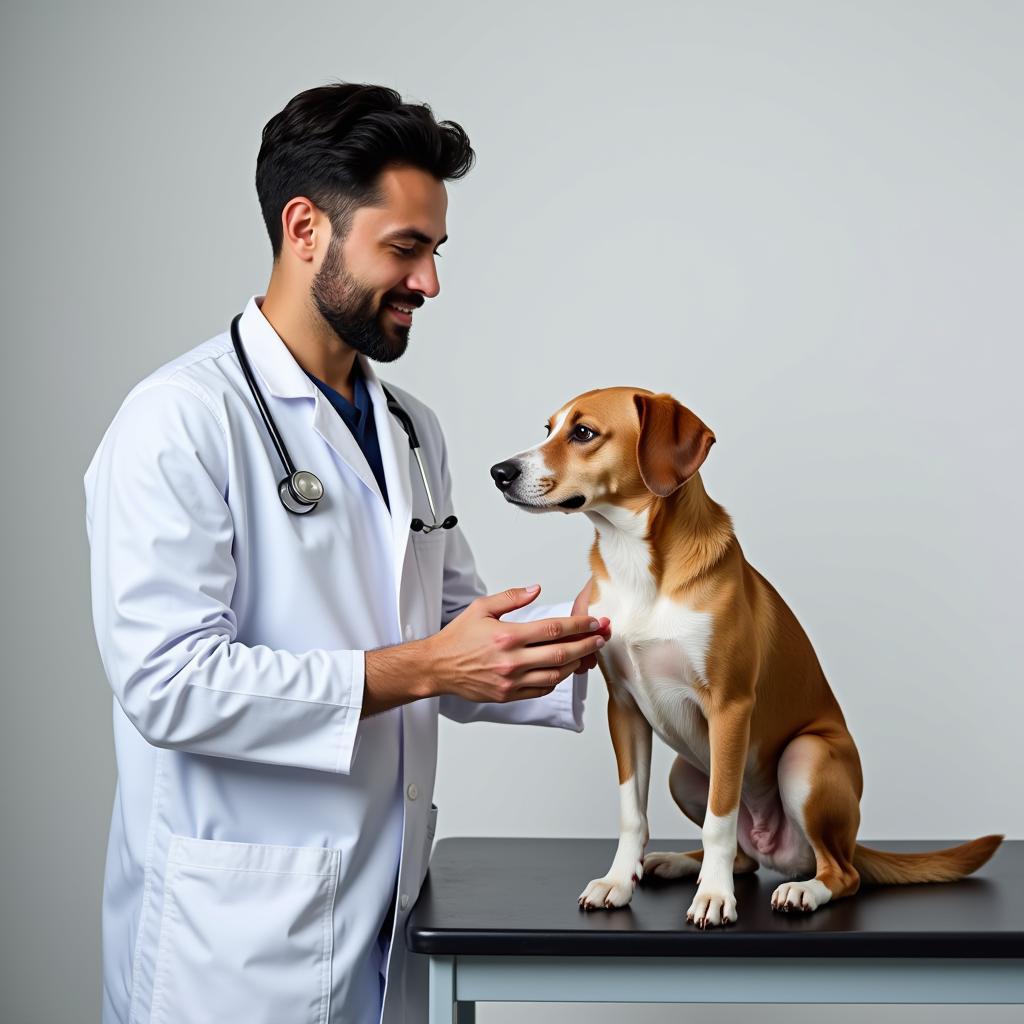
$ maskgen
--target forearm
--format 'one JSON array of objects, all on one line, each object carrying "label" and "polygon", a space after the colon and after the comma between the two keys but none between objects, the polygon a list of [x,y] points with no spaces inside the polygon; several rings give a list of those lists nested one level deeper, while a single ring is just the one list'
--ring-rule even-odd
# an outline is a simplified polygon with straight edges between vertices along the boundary
[{"label": "forearm", "polygon": [[361,717],[365,718],[383,711],[434,695],[438,692],[437,683],[437,668],[429,640],[417,640],[398,645],[365,652],[365,675]]}]

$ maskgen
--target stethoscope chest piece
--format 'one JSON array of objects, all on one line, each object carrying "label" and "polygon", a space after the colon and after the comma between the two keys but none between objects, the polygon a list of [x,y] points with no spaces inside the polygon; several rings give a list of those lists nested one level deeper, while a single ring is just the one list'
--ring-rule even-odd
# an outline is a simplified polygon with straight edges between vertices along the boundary
[{"label": "stethoscope chest piece", "polygon": [[313,511],[324,495],[324,488],[318,477],[310,471],[297,471],[279,481],[278,489],[281,502],[287,510],[296,514],[303,515]]}]

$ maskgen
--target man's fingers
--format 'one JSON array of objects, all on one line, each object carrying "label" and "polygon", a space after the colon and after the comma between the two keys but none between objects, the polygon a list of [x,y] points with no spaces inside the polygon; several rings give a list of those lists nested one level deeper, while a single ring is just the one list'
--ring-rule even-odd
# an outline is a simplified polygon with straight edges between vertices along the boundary
[{"label": "man's fingers", "polygon": [[524,646],[547,644],[583,634],[599,632],[607,621],[588,616],[571,616],[541,619],[528,622],[510,622],[502,624],[513,629],[517,640]]},{"label": "man's fingers", "polygon": [[593,654],[603,646],[605,641],[598,633],[584,638],[556,644],[546,644],[528,647],[517,656],[520,665],[532,669],[547,667],[560,669],[589,655]]},{"label": "man's fingers", "polygon": [[547,667],[530,670],[519,677],[513,699],[521,699],[528,693],[533,696],[552,690],[562,681],[579,670],[579,661],[574,661],[558,668]]},{"label": "man's fingers", "polygon": [[539,585],[534,585],[536,589],[531,587],[521,588],[511,588],[499,593],[476,598],[474,602],[485,614],[497,618],[501,615],[531,603],[536,598],[540,591]]}]

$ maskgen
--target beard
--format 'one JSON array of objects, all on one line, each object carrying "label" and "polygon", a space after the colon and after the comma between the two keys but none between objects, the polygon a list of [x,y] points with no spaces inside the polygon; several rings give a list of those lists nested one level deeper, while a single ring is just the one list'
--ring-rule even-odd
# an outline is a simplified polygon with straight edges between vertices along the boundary
[{"label": "beard", "polygon": [[374,361],[385,363],[397,360],[406,350],[411,327],[395,323],[382,324],[385,303],[376,301],[373,289],[359,282],[345,267],[341,254],[341,245],[332,239],[323,263],[312,284],[311,294],[320,314],[345,344]]}]

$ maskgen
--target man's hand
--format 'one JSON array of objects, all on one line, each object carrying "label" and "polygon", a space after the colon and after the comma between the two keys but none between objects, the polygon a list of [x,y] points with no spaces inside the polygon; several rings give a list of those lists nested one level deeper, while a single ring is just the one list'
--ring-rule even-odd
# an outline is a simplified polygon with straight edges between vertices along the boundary
[{"label": "man's hand", "polygon": [[[590,577],[575,600],[571,612],[572,616],[583,616],[588,614],[593,584],[593,577]],[[579,671],[591,670],[597,666],[597,659],[596,654],[589,654],[582,659]],[[599,620],[600,626],[600,633],[606,642],[611,638],[610,620],[603,617]]]},{"label": "man's hand", "polygon": [[571,674],[596,664],[595,653],[610,635],[608,620],[592,620],[586,613],[591,585],[589,581],[576,599],[571,616],[523,622],[500,621],[500,616],[534,601],[541,588],[517,588],[475,599],[466,609],[437,634],[421,642],[426,648],[434,694],[451,693],[473,701],[501,703],[546,695]]}]

